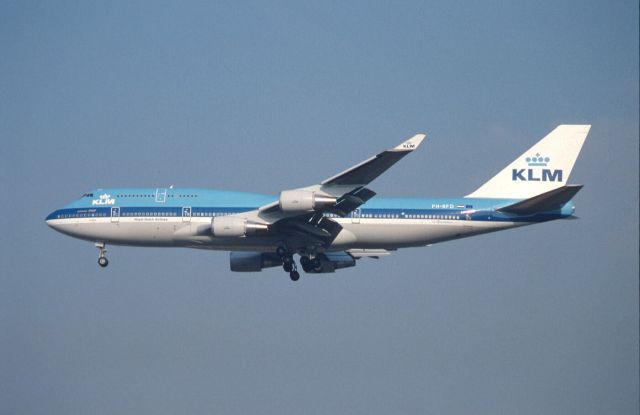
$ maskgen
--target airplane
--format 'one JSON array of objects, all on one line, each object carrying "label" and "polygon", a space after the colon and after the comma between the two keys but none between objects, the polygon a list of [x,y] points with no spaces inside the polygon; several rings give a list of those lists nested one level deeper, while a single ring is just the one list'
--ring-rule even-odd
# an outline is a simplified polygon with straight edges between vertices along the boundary
[{"label": "airplane", "polygon": [[401,159],[418,148],[426,136],[418,133],[407,140],[317,184],[306,187],[280,191],[279,196],[242,192],[188,188],[101,188],[93,190],[46,217],[46,224],[61,233],[94,243],[99,250],[98,265],[107,267],[106,244],[153,247],[181,247],[230,251],[230,270],[237,272],[254,272],[280,265],[294,282],[301,277],[294,256],[298,254],[300,267],[307,273],[331,273],[343,268],[354,267],[358,259],[383,257],[400,248],[427,246],[441,242],[559,219],[575,218],[573,198],[583,186],[567,184],[574,164],[590,129],[591,125],[560,125],[474,191],[464,197],[431,199],[419,198],[373,198],[377,194],[368,187],[370,183]]}]

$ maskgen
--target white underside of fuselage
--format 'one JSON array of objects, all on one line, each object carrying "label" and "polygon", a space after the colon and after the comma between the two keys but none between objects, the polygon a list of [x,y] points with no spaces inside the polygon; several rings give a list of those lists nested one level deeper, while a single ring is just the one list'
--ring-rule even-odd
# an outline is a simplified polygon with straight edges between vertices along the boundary
[{"label": "white underside of fuselage", "polygon": [[[155,247],[183,247],[231,251],[252,251],[271,252],[284,242],[283,236],[254,236],[227,238],[217,238],[211,232],[211,218],[201,217],[193,217],[188,220],[180,217],[121,217],[116,219],[104,216],[103,218],[76,218],[54,219],[47,221],[48,225],[65,234],[88,241],[119,245]],[[446,241],[530,224],[526,222],[485,221],[434,219],[420,219],[360,218],[356,220],[345,218],[335,219],[343,228],[327,250],[368,249],[393,249],[416,246],[423,246]]]}]

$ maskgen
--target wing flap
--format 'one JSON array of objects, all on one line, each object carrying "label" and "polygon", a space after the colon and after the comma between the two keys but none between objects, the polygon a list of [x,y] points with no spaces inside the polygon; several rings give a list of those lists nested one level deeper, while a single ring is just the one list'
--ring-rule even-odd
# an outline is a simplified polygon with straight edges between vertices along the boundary
[{"label": "wing flap", "polygon": [[328,212],[335,213],[341,216],[345,216],[376,195],[375,191],[362,187],[361,187],[342,196],[336,201],[335,205],[327,209]]},{"label": "wing flap", "polygon": [[345,251],[350,255],[356,259],[363,258],[365,257],[378,259],[379,257],[392,255],[390,254],[392,253],[385,249],[350,249]]},{"label": "wing flap", "polygon": [[342,229],[342,226],[329,218],[324,217],[321,213],[310,213],[306,215],[284,218],[274,223],[271,229],[275,232],[286,234],[302,234],[320,241],[325,244],[329,244],[335,239]]}]

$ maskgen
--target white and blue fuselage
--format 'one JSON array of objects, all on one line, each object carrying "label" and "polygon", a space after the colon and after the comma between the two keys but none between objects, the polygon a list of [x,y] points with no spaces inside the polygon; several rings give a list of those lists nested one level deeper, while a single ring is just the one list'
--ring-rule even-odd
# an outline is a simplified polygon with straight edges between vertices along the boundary
[{"label": "white and blue fuselage", "polygon": [[294,281],[300,279],[294,255],[298,255],[304,272],[323,273],[354,266],[357,258],[381,256],[399,248],[421,246],[516,227],[570,217],[574,214],[573,197],[583,186],[566,184],[590,126],[564,125],[558,127],[467,197],[434,199],[380,198],[368,186],[373,180],[420,145],[426,135],[417,134],[394,148],[385,151],[315,185],[283,191],[277,196],[240,192],[186,188],[116,188],[96,189],[46,217],[46,223],[59,232],[94,243],[100,251],[98,262],[104,268],[108,263],[105,254],[107,244],[156,247],[182,247],[232,251],[230,257],[231,270],[248,272],[281,265]]},{"label": "white and blue fuselage", "polygon": [[[94,190],[77,200],[49,214],[46,219],[47,224],[58,231],[80,239],[117,245],[185,247],[222,250],[275,251],[279,236],[254,236],[242,238],[216,237],[211,231],[211,224],[214,217],[233,215],[242,217],[243,213],[253,211],[277,199],[276,196],[249,193],[189,188],[112,188]],[[525,225],[570,217],[574,211],[573,202],[568,202],[559,210],[523,215],[500,212],[495,209],[515,203],[515,199],[495,199],[453,198],[431,199],[403,198],[374,198],[344,217],[326,214],[344,227],[326,250],[365,249],[393,249],[430,244]]]}]

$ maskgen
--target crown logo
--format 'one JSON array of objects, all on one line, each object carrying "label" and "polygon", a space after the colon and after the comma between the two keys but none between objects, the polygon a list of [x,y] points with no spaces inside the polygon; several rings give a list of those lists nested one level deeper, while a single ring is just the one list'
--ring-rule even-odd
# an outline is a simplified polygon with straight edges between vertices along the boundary
[{"label": "crown logo", "polygon": [[536,155],[532,157],[526,157],[526,162],[527,162],[529,166],[547,166],[547,164],[550,160],[550,158],[541,156],[540,155],[539,153],[536,153]]},{"label": "crown logo", "polygon": [[99,196],[99,199],[102,200],[108,200],[111,196],[108,194],[103,194]]}]

